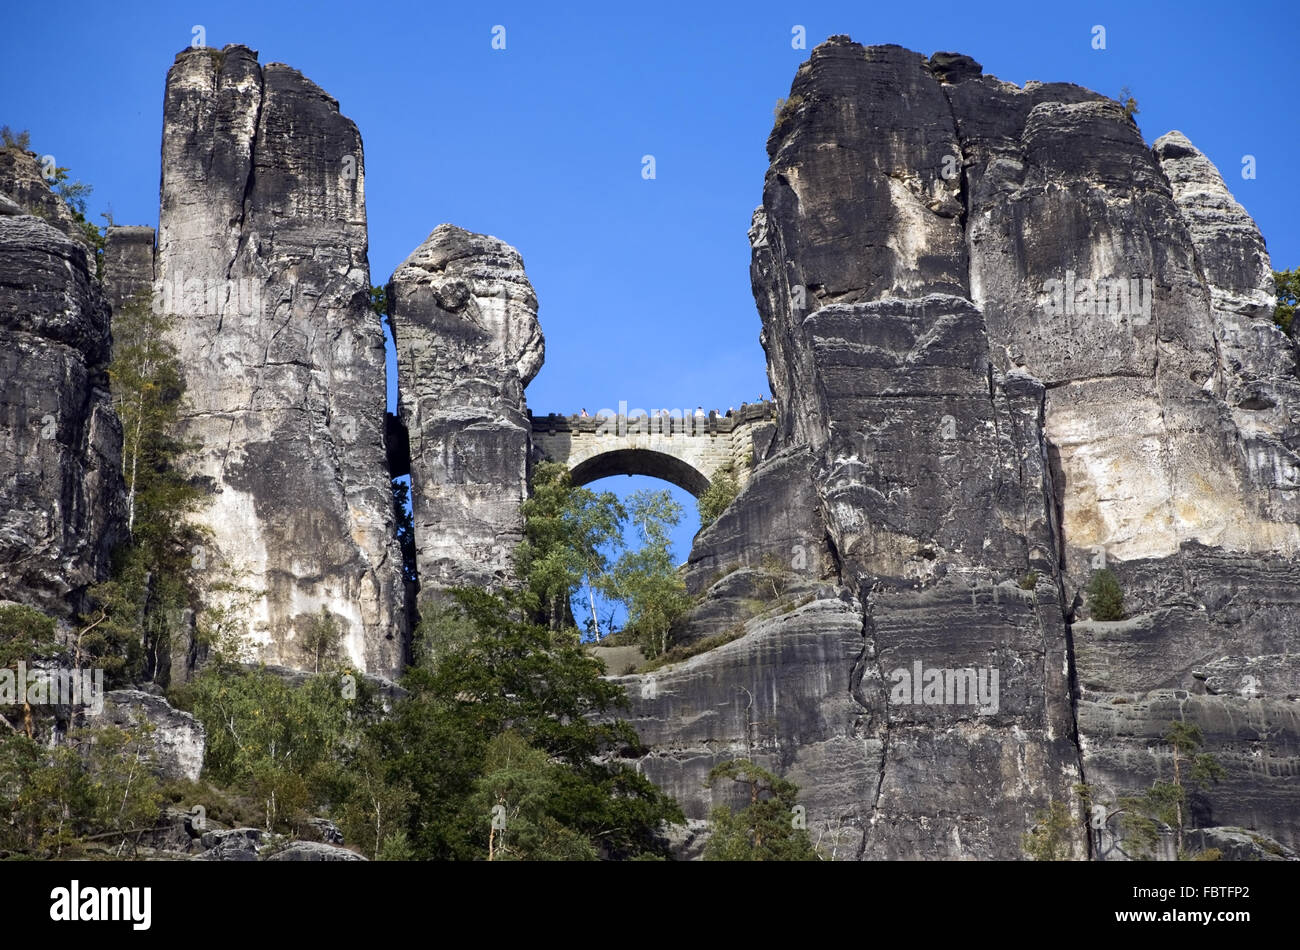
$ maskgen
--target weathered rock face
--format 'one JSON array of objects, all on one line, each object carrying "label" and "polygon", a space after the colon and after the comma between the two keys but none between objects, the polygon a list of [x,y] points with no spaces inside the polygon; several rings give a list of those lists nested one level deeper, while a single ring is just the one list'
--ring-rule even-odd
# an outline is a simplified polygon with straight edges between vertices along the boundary
[{"label": "weathered rock face", "polygon": [[102,272],[104,292],[115,313],[131,300],[142,294],[148,295],[152,292],[155,232],[153,228],[142,226],[114,226],[108,228],[105,237]]},{"label": "weathered rock face", "polygon": [[163,697],[137,690],[114,690],[106,694],[103,713],[104,721],[129,730],[139,721],[147,722],[153,729],[151,736],[155,758],[156,771],[165,779],[182,779],[196,781],[201,773],[206,743],[206,733],[201,723],[190,713],[175,709]]},{"label": "weathered rock face", "polygon": [[[121,464],[122,432],[109,398],[106,369],[110,354],[109,309],[89,267],[84,247],[36,216],[0,216],[0,598],[27,604],[55,616],[67,616],[81,609],[87,587],[106,578],[112,549],[124,535],[125,509]],[[13,150],[0,150],[1,159]]]},{"label": "weathered rock face", "polygon": [[396,270],[386,289],[399,365],[399,413],[409,434],[413,513],[420,583],[425,590],[462,584],[498,586],[510,576],[510,555],[522,537],[521,503],[526,496],[531,432],[523,391],[541,367],[545,347],[537,316],[537,300],[518,252],[503,241],[443,224]]},{"label": "weathered rock face", "polygon": [[[743,638],[630,686],[635,721],[656,748],[642,766],[702,818],[711,800],[702,779],[715,761],[749,754],[800,783],[810,830],[843,857],[1020,857],[1021,836],[1051,799],[1068,803],[1078,817],[1075,853],[1117,857],[1088,833],[1074,784],[1085,781],[1103,804],[1171,775],[1172,750],[1159,739],[1175,719],[1198,724],[1229,777],[1195,800],[1197,825],[1246,825],[1291,848],[1300,834],[1300,773],[1293,697],[1300,691],[1294,575],[1299,544],[1295,348],[1270,322],[1269,263],[1259,234],[1207,160],[1175,132],[1148,149],[1120,105],[1073,85],[1002,84],[965,56],[861,46],[839,36],[817,48],[799,70],[767,147],[772,160],[751,232],[753,283],[780,421],[773,448],[733,507],[697,538],[688,569],[692,590],[710,590],[693,623],[718,626],[711,603],[742,603],[784,564],[785,605],[749,621]],[[1085,621],[1083,587],[1103,562],[1122,579],[1130,621]],[[928,670],[972,670],[981,702],[960,702],[965,675],[927,693]]]},{"label": "weathered rock face", "polygon": [[10,199],[23,213],[39,217],[72,240],[87,261],[87,267],[93,274],[93,261],[85,233],[65,203],[50,187],[50,180],[45,177],[46,170],[52,172],[56,164],[53,156],[39,156],[15,147],[0,147],[0,193]]},{"label": "weathered rock face", "polygon": [[[301,646],[306,625],[325,611],[342,632],[346,653],[365,670],[391,674],[403,662],[406,621],[384,441],[385,367],[380,318],[370,310],[362,145],[355,125],[340,113],[336,102],[294,69],[276,63],[261,67],[254,52],[240,45],[222,50],[184,50],[169,72],[165,100],[157,280],[166,311],[179,315],[172,335],[187,373],[188,406],[181,435],[202,445],[190,467],[211,490],[211,502],[198,518],[212,532],[212,546],[198,560],[209,577],[210,598],[227,597],[236,623],[246,626],[261,658],[293,667],[307,662]],[[217,593],[223,583],[244,591]]]}]

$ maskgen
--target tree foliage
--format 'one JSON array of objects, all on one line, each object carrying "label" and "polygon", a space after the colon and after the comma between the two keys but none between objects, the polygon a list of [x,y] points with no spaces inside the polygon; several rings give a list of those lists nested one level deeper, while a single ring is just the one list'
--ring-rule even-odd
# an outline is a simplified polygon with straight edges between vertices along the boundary
[{"label": "tree foliage", "polygon": [[711,788],[723,779],[743,786],[748,790],[749,806],[735,813],[725,805],[715,807],[710,814],[711,835],[705,848],[704,859],[712,861],[803,861],[820,859],[803,824],[797,800],[799,787],[743,758],[719,764],[710,771],[706,785]]},{"label": "tree foliage", "polygon": [[701,529],[708,527],[722,514],[740,492],[740,486],[734,469],[730,464],[717,471],[709,486],[697,500]]},{"label": "tree foliage", "polygon": [[1277,302],[1273,316],[1274,322],[1286,333],[1293,335],[1293,319],[1297,304],[1300,300],[1300,268],[1273,272]]},{"label": "tree foliage", "polygon": [[28,130],[16,132],[7,125],[2,125],[0,129],[0,143],[7,148],[14,148],[25,151],[30,148],[30,134]]},{"label": "tree foliage", "polygon": [[396,528],[396,535],[402,556],[403,570],[403,580],[410,585],[418,582],[413,516],[411,505],[409,488],[406,482],[394,479],[391,483],[391,487]]},{"label": "tree foliage", "polygon": [[358,739],[370,706],[364,688],[349,700],[344,694],[342,676],[325,674],[311,676],[299,686],[264,668],[246,670],[232,666],[212,666],[172,695],[177,704],[192,711],[204,725],[207,738],[203,775],[221,785],[245,790],[261,801],[267,830],[292,829],[300,825],[309,804],[330,800],[346,747]]},{"label": "tree foliage", "polygon": [[626,630],[632,633],[648,657],[658,656],[670,647],[673,628],[690,606],[690,600],[683,580],[671,557],[670,532],[680,521],[683,508],[665,491],[637,491],[628,501],[628,514],[642,541],[640,548],[624,551],[601,586],[609,595],[623,603],[627,610]]},{"label": "tree foliage", "polygon": [[338,619],[323,605],[318,613],[307,618],[302,624],[301,648],[304,658],[312,667],[314,673],[335,670],[343,660],[342,647],[342,632]]},{"label": "tree foliage", "polygon": [[1028,857],[1037,861],[1061,861],[1070,859],[1073,852],[1073,836],[1078,826],[1064,802],[1052,800],[1047,809],[1036,813],[1033,827],[1022,836],[1022,847]]},{"label": "tree foliage", "polygon": [[76,855],[85,839],[92,836],[115,836],[120,849],[131,842],[130,833],[153,827],[163,800],[153,770],[152,727],[140,720],[124,729],[113,726],[75,730],[64,743],[52,747],[23,735],[0,735],[0,850],[14,851],[38,858],[56,858]]},{"label": "tree foliage", "polygon": [[196,559],[203,564],[202,546],[206,535],[185,518],[201,503],[201,492],[179,471],[177,463],[191,448],[175,437],[185,385],[180,361],[166,337],[170,318],[154,313],[146,296],[140,295],[114,315],[114,342],[109,374],[113,404],[123,427],[123,473],[126,484],[128,541],[115,552],[112,579],[91,589],[92,606],[85,619],[87,634],[86,650],[123,674],[155,678],[166,661],[173,635],[179,634],[181,612],[199,606],[191,571]]},{"label": "tree foliage", "polygon": [[[492,808],[505,795],[507,856],[593,853],[606,858],[666,852],[658,830],[663,821],[682,821],[678,807],[644,777],[616,760],[641,747],[629,724],[609,716],[626,701],[621,687],[603,678],[603,666],[580,646],[576,629],[553,630],[532,620],[513,596],[462,588],[452,599],[474,631],[466,642],[463,627],[444,638],[428,630],[429,639],[454,644],[445,653],[413,668],[402,683],[409,693],[366,737],[387,783],[409,782],[411,799],[404,831],[413,855],[424,858],[486,859],[497,839],[492,834]],[[539,752],[553,768],[543,768],[537,755],[521,752],[520,741]]]},{"label": "tree foliage", "polygon": [[494,737],[487,745],[482,771],[474,785],[474,792],[470,799],[471,813],[487,817],[488,860],[596,860],[599,852],[586,835],[564,824],[551,813],[550,802],[564,790],[564,770],[542,750],[530,744],[515,731],[506,731]]},{"label": "tree foliage", "polygon": [[593,584],[608,570],[607,550],[620,544],[624,508],[612,492],[598,493],[573,485],[567,469],[561,464],[548,462],[537,465],[532,478],[532,493],[522,506],[525,522],[524,538],[516,553],[517,570],[528,596],[529,609],[537,620],[555,631],[572,623],[571,598],[581,584]]},{"label": "tree foliage", "polygon": [[1173,780],[1157,780],[1141,794],[1120,797],[1118,804],[1122,810],[1121,827],[1126,847],[1136,859],[1153,859],[1161,825],[1174,830],[1179,858],[1188,857],[1184,849],[1185,831],[1190,821],[1191,795],[1207,790],[1226,775],[1225,769],[1212,754],[1200,752],[1204,742],[1203,733],[1198,726],[1175,720],[1162,737],[1162,743],[1172,748]]},{"label": "tree foliage", "polygon": [[1089,604],[1092,620],[1113,621],[1123,619],[1125,615],[1122,590],[1118,580],[1112,571],[1105,567],[1093,573],[1087,589]]},{"label": "tree foliage", "polygon": [[1140,113],[1136,99],[1128,86],[1124,86],[1121,90],[1119,100],[1127,117],[1131,118]]}]

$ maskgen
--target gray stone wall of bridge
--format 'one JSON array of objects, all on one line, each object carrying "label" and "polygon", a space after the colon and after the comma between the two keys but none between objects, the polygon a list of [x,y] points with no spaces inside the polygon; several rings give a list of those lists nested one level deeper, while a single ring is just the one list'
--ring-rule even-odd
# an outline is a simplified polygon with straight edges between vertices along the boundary
[{"label": "gray stone wall of bridge", "polygon": [[[757,455],[763,454],[774,430],[772,403],[746,404],[728,416],[718,415],[666,417],[624,416],[589,417],[534,414],[531,419],[534,449],[547,459],[565,464],[571,472],[596,473],[580,482],[613,474],[649,474],[671,481],[698,495],[724,466],[731,464],[742,486],[748,482]],[[680,467],[682,462],[701,477],[702,481]],[[667,462],[663,456],[677,461],[677,465]]]}]

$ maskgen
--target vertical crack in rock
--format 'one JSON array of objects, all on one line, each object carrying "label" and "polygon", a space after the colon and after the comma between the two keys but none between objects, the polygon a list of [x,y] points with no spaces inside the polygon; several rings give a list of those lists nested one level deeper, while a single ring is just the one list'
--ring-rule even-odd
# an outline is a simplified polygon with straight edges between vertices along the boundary
[{"label": "vertical crack in rock", "polygon": [[[1033,519],[1030,510],[1037,500],[1045,514],[1047,564],[1051,571],[1062,625],[1069,712],[1067,726],[1068,737],[1073,746],[1073,764],[1081,782],[1086,782],[1077,720],[1075,663],[1071,627],[1060,568],[1065,561],[1055,501],[1056,496],[1045,433],[1046,388],[1042,387],[1033,405],[1033,442],[1021,446],[1027,460],[1031,449],[1043,468],[1036,491],[1028,484],[1025,464],[1018,464],[1017,471],[1023,500],[1022,522],[1026,546],[1026,565],[1032,565],[1032,553],[1028,548]],[[971,195],[970,164],[965,159],[967,152],[978,153],[979,145],[966,139],[963,125],[953,104],[949,79],[982,78],[982,67],[972,59],[958,54],[936,54],[929,60],[931,68],[941,80],[962,155],[960,198],[962,210],[960,218],[970,259],[975,260],[980,255],[971,230]],[[1048,629],[1042,622],[1035,589],[1034,602],[1042,654],[1042,681],[1046,684],[1054,679],[1050,668],[1054,654]],[[987,365],[988,393],[995,426],[997,422],[995,368],[991,359]],[[1088,831],[1088,816],[1074,807],[1086,853],[1091,857],[1092,839]],[[979,282],[973,272],[969,279],[973,300],[983,311],[985,304],[982,292],[976,297]],[[1072,788],[1069,796],[1072,807],[1078,804]]]},{"label": "vertical crack in rock", "polygon": [[[878,772],[869,811],[864,820],[861,838],[855,855],[858,860],[863,860],[868,848],[872,832],[875,827],[889,761],[891,730],[891,714],[888,689],[879,689],[879,702],[881,742]],[[874,644],[874,629],[871,624],[871,607],[870,598],[863,598],[863,660],[873,660],[882,685],[889,679]],[[872,709],[854,691],[854,699],[869,715]],[[860,690],[861,675],[854,686]]]},{"label": "vertical crack in rock", "polygon": [[[708,592],[683,636],[692,639],[738,601],[764,554],[784,557],[800,536],[818,547],[827,569],[812,601],[778,627],[748,622],[744,638],[655,675],[673,684],[674,702],[632,700],[643,735],[655,750],[645,773],[688,802],[688,814],[708,813],[695,791],[722,746],[744,739],[713,718],[707,731],[695,722],[734,683],[775,676],[775,691],[806,704],[773,712],[813,827],[855,810],[871,820],[854,841],[859,857],[1021,858],[1020,837],[1052,799],[1079,808],[1074,785],[1086,775],[1096,802],[1146,788],[1168,763],[1158,743],[1172,716],[1198,722],[1231,776],[1198,804],[1202,824],[1247,824],[1294,846],[1300,739],[1285,697],[1296,692],[1300,592],[1279,582],[1297,567],[1296,351],[1268,321],[1267,258],[1257,231],[1205,159],[1176,134],[1149,149],[1119,104],[1069,83],[1005,84],[959,54],[921,55],[832,36],[800,66],[767,145],[771,162],[750,231],[751,276],[779,419],[773,451],[725,514],[698,536],[688,564],[689,589]],[[890,680],[919,661],[927,670],[998,669],[1002,690],[997,710],[889,697]],[[822,684],[809,696],[798,667],[774,669],[768,656],[804,641],[837,604],[854,604],[853,640],[825,637]],[[1120,577],[1129,620],[1091,621],[1083,592],[1095,563]],[[960,159],[960,184],[941,174],[945,155]],[[1030,591],[1016,582],[1033,570],[1040,578]]]},{"label": "vertical crack in rock", "polygon": [[[252,202],[259,135],[262,135],[262,111],[265,98],[265,87],[263,75],[259,70],[257,74],[258,87],[252,120],[253,132],[248,145],[248,159],[247,172],[242,195],[238,205],[239,217],[232,225],[239,237],[226,270],[226,279],[230,281],[237,261],[248,239],[244,224]],[[216,85],[220,88],[220,73],[225,59],[216,68]],[[228,283],[226,290],[227,294],[226,305],[229,306],[229,295],[231,288]]]}]

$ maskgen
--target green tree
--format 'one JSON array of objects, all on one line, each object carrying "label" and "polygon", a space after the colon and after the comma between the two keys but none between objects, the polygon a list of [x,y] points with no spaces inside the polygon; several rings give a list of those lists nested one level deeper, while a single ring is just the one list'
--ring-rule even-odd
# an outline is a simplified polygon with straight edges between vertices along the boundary
[{"label": "green tree", "polygon": [[[613,492],[596,493],[573,485],[567,469],[559,463],[539,463],[532,476],[532,495],[523,505],[525,524],[524,538],[515,555],[517,570],[529,598],[529,605],[536,619],[556,631],[572,623],[571,599],[581,584],[587,585],[589,592],[599,587],[609,564],[605,551],[621,544],[621,522],[626,513]],[[599,635],[593,596],[590,606],[593,634]]]},{"label": "green tree", "polygon": [[[42,660],[66,659],[68,652],[57,639],[55,621],[39,611],[23,605],[7,604],[0,607],[0,669],[17,670],[17,665],[21,662],[31,666]],[[48,712],[43,716],[26,701],[26,697],[16,695],[14,704],[0,705],[0,723],[8,726],[10,731],[17,732],[14,720],[22,722],[21,732],[28,738],[36,738],[51,717]]]},{"label": "green tree", "polygon": [[385,287],[372,285],[370,289],[370,304],[372,311],[378,315],[387,327],[391,337],[396,343],[396,335],[395,326],[392,319],[392,315],[388,312],[388,301]]},{"label": "green tree", "polygon": [[471,649],[476,635],[476,626],[466,615],[464,610],[454,598],[438,597],[429,597],[420,604],[420,618],[412,637],[412,662],[430,671],[436,670],[440,662],[452,654]]},{"label": "green tree", "polygon": [[189,684],[172,692],[176,704],[193,712],[206,728],[207,741],[203,774],[219,784],[249,790],[261,801],[268,831],[299,826],[303,811],[334,779],[329,765],[342,760],[344,750],[356,740],[362,714],[369,710],[369,697],[363,688],[353,701],[344,696],[341,676],[324,674],[313,676],[298,686],[265,669],[209,668]]},{"label": "green tree", "polygon": [[79,751],[82,763],[91,783],[89,831],[124,835],[120,842],[125,845],[129,833],[154,827],[160,814],[163,798],[155,771],[156,765],[153,741],[154,728],[140,713],[126,729],[114,726],[84,729],[70,737],[70,741]]},{"label": "green tree", "polygon": [[727,465],[716,473],[709,486],[700,496],[697,501],[701,530],[712,524],[732,502],[739,493],[740,486],[733,466]]},{"label": "green tree", "polygon": [[1196,790],[1205,790],[1225,776],[1226,771],[1214,756],[1199,751],[1204,742],[1202,730],[1197,725],[1176,721],[1171,723],[1161,741],[1172,748],[1173,781],[1158,780],[1142,794],[1123,797],[1118,801],[1124,813],[1121,820],[1125,842],[1137,858],[1151,859],[1159,839],[1159,825],[1164,825],[1175,830],[1179,859],[1187,857],[1184,847],[1185,829],[1188,823],[1189,797],[1186,781]]},{"label": "green tree", "polygon": [[114,343],[109,375],[114,408],[123,426],[123,473],[126,484],[128,542],[115,551],[112,579],[90,590],[92,605],[85,622],[85,649],[91,656],[106,657],[111,668],[153,679],[169,649],[177,613],[198,606],[191,570],[195,563],[205,563],[202,548],[206,535],[185,517],[201,503],[202,493],[178,468],[178,462],[191,448],[175,437],[185,386],[179,358],[166,338],[171,318],[153,313],[147,295],[140,294],[113,316]]},{"label": "green tree", "polygon": [[163,801],[153,767],[152,728],[144,721],[125,728],[111,726],[71,731],[66,742],[52,747],[24,735],[0,734],[0,848],[39,858],[56,858],[76,853],[88,837],[116,837],[120,847],[127,845],[130,834],[154,827]]},{"label": "green tree", "polygon": [[1140,113],[1137,102],[1128,86],[1124,86],[1121,90],[1119,100],[1123,107],[1125,114],[1130,118]]},{"label": "green tree", "polygon": [[396,527],[396,534],[403,561],[403,578],[409,585],[418,582],[418,577],[413,519],[409,489],[406,481],[392,480],[391,487]]},{"label": "green tree", "polygon": [[639,753],[641,746],[632,727],[611,714],[627,701],[621,687],[603,678],[603,666],[580,645],[575,630],[554,631],[533,621],[515,596],[461,588],[451,595],[475,630],[472,641],[457,643],[431,665],[414,666],[402,682],[409,694],[366,736],[384,765],[386,782],[408,781],[413,796],[407,818],[407,840],[415,857],[443,859],[486,858],[492,808],[483,806],[501,777],[484,779],[502,768],[500,757],[489,759],[489,748],[495,738],[510,730],[547,757],[557,770],[537,774],[530,759],[529,774],[547,787],[545,819],[536,810],[522,812],[548,848],[561,846],[557,826],[582,837],[603,858],[667,853],[658,831],[662,822],[683,820],[677,806],[645,778],[617,761],[618,756]]},{"label": "green tree", "polygon": [[804,103],[804,97],[800,94],[794,94],[787,98],[778,98],[774,108],[774,122],[773,133],[780,133],[792,118],[795,112]]},{"label": "green tree", "polygon": [[475,790],[470,799],[470,808],[481,816],[486,825],[488,860],[595,860],[599,855],[591,841],[575,829],[565,826],[550,813],[552,800],[561,795],[563,788],[563,768],[553,763],[546,753],[530,744],[515,731],[506,731],[494,737],[487,745],[482,772],[475,783]]},{"label": "green tree", "polygon": [[194,496],[184,479],[173,470],[171,463],[188,448],[172,436],[178,423],[185,386],[182,369],[176,349],[166,338],[173,318],[155,313],[146,294],[140,293],[115,315],[113,325],[114,346],[109,372],[114,407],[123,425],[123,466],[126,483],[128,531],[135,533],[137,508],[144,507],[153,517],[187,509],[177,502]]},{"label": "green tree", "polygon": [[1087,587],[1088,599],[1092,620],[1113,621],[1123,619],[1125,614],[1122,589],[1114,573],[1105,567],[1094,572]]},{"label": "green tree", "polygon": [[1297,304],[1300,300],[1300,268],[1273,272],[1277,302],[1273,316],[1274,322],[1285,332],[1291,335],[1293,328],[1293,319]]},{"label": "green tree", "polygon": [[632,632],[649,658],[668,650],[673,628],[691,605],[685,584],[672,559],[669,531],[679,523],[683,510],[667,491],[637,491],[628,501],[628,513],[642,541],[640,548],[626,551],[620,556],[602,585],[607,594],[625,605],[627,612],[626,630]]},{"label": "green tree", "polygon": [[313,672],[317,673],[334,670],[342,660],[342,632],[337,619],[323,604],[319,613],[308,618],[303,623],[301,648],[305,660],[312,664]]},{"label": "green tree", "polygon": [[1034,825],[1029,832],[1022,835],[1022,848],[1033,861],[1061,861],[1070,859],[1073,852],[1073,840],[1076,824],[1067,806],[1062,802],[1051,800],[1046,810],[1036,813]]},{"label": "green tree", "polygon": [[0,735],[0,848],[41,858],[56,858],[75,845],[78,836],[89,831],[86,817],[95,810],[90,784],[77,750],[66,744],[50,748],[25,735]]},{"label": "green tree", "polygon": [[414,797],[410,784],[401,776],[391,775],[375,743],[362,741],[339,772],[347,778],[345,790],[338,798],[342,802],[340,824],[346,841],[361,848],[369,856],[383,860],[409,860],[413,855],[406,832],[408,813]]},{"label": "green tree", "polygon": [[711,834],[705,849],[704,859],[712,861],[806,861],[819,859],[801,819],[797,799],[799,787],[743,758],[718,764],[710,772],[705,785],[710,788],[723,779],[748,787],[749,805],[736,814],[726,805],[715,807],[710,814]]},{"label": "green tree", "polygon": [[62,650],[55,637],[56,624],[54,620],[34,608],[16,604],[0,605],[0,668],[14,668],[18,661],[30,662],[35,659],[49,657]]},{"label": "green tree", "polygon": [[15,148],[26,152],[30,147],[30,133],[26,129],[20,132],[16,132],[6,125],[0,126],[0,140],[5,148]]},{"label": "green tree", "polygon": [[[79,227],[87,245],[91,250],[95,265],[96,277],[102,279],[103,273],[103,253],[106,242],[106,229],[97,226],[86,218],[88,198],[93,192],[93,186],[79,180],[73,181],[69,180],[69,168],[59,166],[55,168],[50,183],[52,192],[60,198]],[[103,214],[109,224],[113,222],[110,214]]]}]

